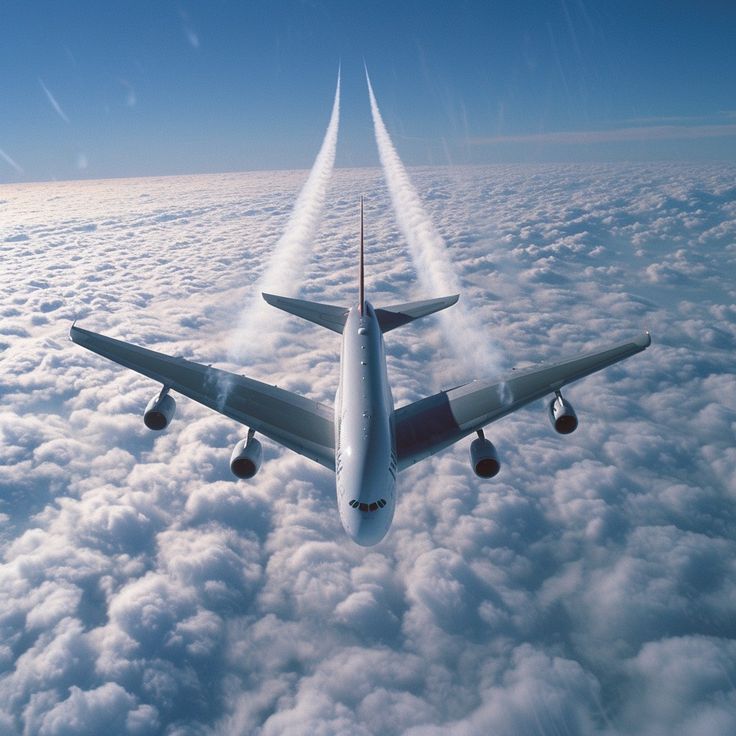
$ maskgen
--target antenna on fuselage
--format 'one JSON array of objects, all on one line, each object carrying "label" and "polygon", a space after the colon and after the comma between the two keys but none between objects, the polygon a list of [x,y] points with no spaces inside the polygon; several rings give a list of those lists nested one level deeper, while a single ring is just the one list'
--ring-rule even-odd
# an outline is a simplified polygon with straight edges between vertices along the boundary
[{"label": "antenna on fuselage", "polygon": [[359,313],[362,317],[364,313],[364,303],[365,299],[364,286],[364,239],[363,206],[363,198],[361,195],[360,204],[360,258],[359,281]]}]

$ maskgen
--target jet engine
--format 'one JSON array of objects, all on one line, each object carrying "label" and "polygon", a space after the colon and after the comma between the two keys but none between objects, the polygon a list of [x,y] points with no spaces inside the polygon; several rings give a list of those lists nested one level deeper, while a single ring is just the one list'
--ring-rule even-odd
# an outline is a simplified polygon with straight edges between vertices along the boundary
[{"label": "jet engine", "polygon": [[500,463],[496,448],[484,435],[482,429],[478,433],[478,438],[471,443],[470,450],[470,457],[473,470],[478,477],[488,479],[497,475],[500,469]]},{"label": "jet engine", "polygon": [[262,445],[250,432],[247,438],[239,441],[234,448],[231,456],[230,465],[231,472],[237,477],[241,479],[249,479],[254,477],[260,468],[262,461]]},{"label": "jet engine", "polygon": [[570,434],[577,428],[578,422],[576,414],[571,404],[561,396],[558,391],[554,397],[550,402],[548,409],[550,420],[555,430],[561,434]]},{"label": "jet engine", "polygon": [[167,393],[163,393],[153,397],[149,402],[143,416],[145,424],[149,429],[159,431],[165,429],[171,421],[175,413],[176,405],[175,399]]}]

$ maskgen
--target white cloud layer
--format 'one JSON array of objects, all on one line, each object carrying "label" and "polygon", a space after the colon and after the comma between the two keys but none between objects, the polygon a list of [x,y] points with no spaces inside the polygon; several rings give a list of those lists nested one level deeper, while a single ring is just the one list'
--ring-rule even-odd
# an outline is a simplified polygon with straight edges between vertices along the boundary
[{"label": "white cloud layer", "polygon": [[[649,327],[656,341],[647,352],[568,389],[582,424],[570,438],[554,435],[540,403],[488,428],[505,464],[496,480],[481,483],[470,471],[465,442],[401,475],[395,525],[384,542],[368,551],[352,544],[340,528],[330,473],[266,441],[264,467],[252,482],[238,482],[228,474],[228,457],[243,428],[182,398],[172,427],[158,435],[144,429],[140,412],[158,387],[67,342],[71,320],[118,337],[231,369],[230,334],[286,225],[305,175],[285,172],[0,187],[0,317],[0,545],[0,734],[207,734],[471,734],[730,735],[736,732],[736,442],[736,384],[732,370],[736,333],[736,196],[733,166],[656,165],[629,166],[525,166],[411,171],[423,207],[447,246],[478,341],[493,339],[517,366],[617,340]],[[432,294],[414,292],[415,273],[378,169],[337,171],[310,261],[305,255],[300,284],[304,298],[349,304],[355,286],[356,204],[361,193],[372,203],[366,288],[375,305]],[[331,403],[337,382],[338,336],[275,311],[268,328],[275,352],[253,357],[248,374]],[[388,335],[389,369],[398,405],[449,385],[455,369],[436,320],[428,319]]]}]

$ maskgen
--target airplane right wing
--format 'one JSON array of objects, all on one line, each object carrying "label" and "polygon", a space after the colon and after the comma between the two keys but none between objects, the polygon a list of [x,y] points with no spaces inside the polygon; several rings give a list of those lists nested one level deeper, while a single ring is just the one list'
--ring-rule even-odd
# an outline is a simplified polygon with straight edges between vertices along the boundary
[{"label": "airplane right wing", "polygon": [[397,409],[394,414],[398,468],[402,470],[440,451],[498,419],[573,382],[644,350],[652,343],[648,332],[634,339],[597,352],[582,354],[552,364],[516,371],[499,382],[482,382],[476,381],[434,395]]}]

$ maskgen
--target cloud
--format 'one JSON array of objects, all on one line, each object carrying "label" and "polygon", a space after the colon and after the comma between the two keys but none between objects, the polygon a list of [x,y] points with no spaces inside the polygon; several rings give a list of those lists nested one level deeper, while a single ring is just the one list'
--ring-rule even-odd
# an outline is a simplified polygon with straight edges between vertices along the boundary
[{"label": "cloud", "polygon": [[[655,342],[647,352],[567,389],[581,425],[569,438],[554,435],[540,402],[487,428],[504,464],[496,480],[481,483],[470,471],[466,442],[401,474],[395,524],[384,542],[368,551],[352,544],[339,525],[333,478],[323,469],[264,440],[264,466],[253,482],[238,482],[228,473],[229,454],[244,428],[181,397],[172,426],[161,434],[145,430],[140,414],[157,386],[68,342],[70,321],[125,339],[244,373],[230,355],[230,332],[286,226],[305,173],[267,172],[193,177],[4,186],[0,235],[5,257],[0,278],[0,548],[0,731],[9,734],[99,733],[122,734],[545,734],[732,734],[736,723],[734,697],[736,555],[733,507],[736,497],[733,271],[736,194],[730,165],[645,165],[511,166],[410,170],[426,216],[442,234],[470,314],[518,366],[610,343],[650,327]],[[337,170],[310,258],[304,252],[298,285],[306,298],[346,304],[355,291],[355,204],[363,193],[372,205],[366,276],[369,298],[378,305],[407,299],[418,277],[378,169]],[[247,374],[331,402],[335,394],[340,341],[334,334],[276,311],[268,329],[275,349],[250,356]],[[430,318],[387,335],[389,372],[397,405],[450,386],[455,364],[437,320]]]}]

